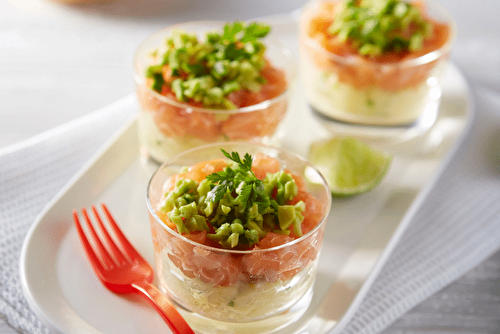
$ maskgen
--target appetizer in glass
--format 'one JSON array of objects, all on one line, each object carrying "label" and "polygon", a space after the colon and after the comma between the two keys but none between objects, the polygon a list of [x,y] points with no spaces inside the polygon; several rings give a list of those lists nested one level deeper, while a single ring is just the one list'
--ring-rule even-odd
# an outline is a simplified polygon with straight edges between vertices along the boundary
[{"label": "appetizer in glass", "polygon": [[254,333],[267,326],[276,327],[297,319],[307,308],[310,301],[325,227],[331,204],[331,195],[324,179],[314,166],[294,154],[269,146],[247,143],[231,142],[207,145],[184,152],[161,166],[151,178],[148,195],[148,203],[159,285],[188,314],[183,314],[194,328],[208,333],[213,327],[239,333],[243,327]]},{"label": "appetizer in glass", "polygon": [[138,48],[134,62],[134,73],[137,95],[140,107],[138,126],[140,143],[147,156],[159,163],[187,149],[212,142],[239,140],[275,144],[280,136],[279,126],[286,113],[290,93],[296,77],[296,63],[290,52],[269,36],[272,27],[264,23],[224,22],[207,21],[180,24],[157,32],[146,39]]},{"label": "appetizer in glass", "polygon": [[437,113],[441,96],[441,80],[455,35],[455,27],[452,19],[444,9],[431,2],[392,0],[328,0],[309,2],[302,14],[300,24],[300,44],[302,73],[308,101],[315,112],[327,119],[352,124],[374,126],[409,126],[426,113]]}]

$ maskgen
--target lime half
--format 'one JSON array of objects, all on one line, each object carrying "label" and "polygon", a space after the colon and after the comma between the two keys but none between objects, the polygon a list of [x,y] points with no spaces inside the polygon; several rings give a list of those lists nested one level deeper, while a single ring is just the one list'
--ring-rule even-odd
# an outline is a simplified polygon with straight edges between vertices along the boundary
[{"label": "lime half", "polygon": [[371,190],[380,183],[390,166],[392,159],[390,155],[375,149],[358,139],[350,137],[334,137],[328,139],[314,142],[310,147],[309,156],[309,160],[316,165],[327,181],[331,189],[332,196],[337,197],[351,197]]}]

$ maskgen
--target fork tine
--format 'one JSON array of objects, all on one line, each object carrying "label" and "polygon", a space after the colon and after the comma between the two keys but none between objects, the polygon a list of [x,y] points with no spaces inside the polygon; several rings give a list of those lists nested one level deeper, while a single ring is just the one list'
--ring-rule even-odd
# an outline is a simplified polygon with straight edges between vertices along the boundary
[{"label": "fork tine", "polygon": [[111,268],[115,265],[113,258],[109,254],[96,232],[85,208],[82,208],[82,213],[93,241],[95,242],[95,247],[93,247],[93,250],[98,258],[99,258],[103,267],[107,270]]},{"label": "fork tine", "polygon": [[81,225],[77,210],[73,210],[73,217],[79,236],[84,248],[85,252],[89,258],[91,264],[94,268],[96,272],[100,273],[100,272],[104,271],[104,267],[100,260],[96,254],[87,237]]},{"label": "fork tine", "polygon": [[[110,247],[110,255],[112,255],[118,263],[123,264],[130,260],[126,258],[111,236],[110,235],[107,228],[105,227],[103,222],[95,206],[92,206],[91,208],[100,228],[105,240],[106,240],[106,245]],[[112,225],[113,229],[115,228]]]},{"label": "fork tine", "polygon": [[110,226],[123,247],[123,251],[126,252],[129,258],[143,258],[136,250],[134,246],[130,244],[127,237],[126,237],[118,226],[115,220],[108,209],[106,205],[102,202],[101,206],[108,220]]}]

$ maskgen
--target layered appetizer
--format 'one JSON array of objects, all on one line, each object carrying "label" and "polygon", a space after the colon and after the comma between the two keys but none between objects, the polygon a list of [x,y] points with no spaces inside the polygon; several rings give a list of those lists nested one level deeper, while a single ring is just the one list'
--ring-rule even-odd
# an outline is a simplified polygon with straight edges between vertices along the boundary
[{"label": "layered appetizer", "polygon": [[313,109],[321,115],[336,121],[366,125],[407,125],[413,123],[427,111],[437,112],[441,95],[441,81],[455,33],[454,23],[445,10],[430,2],[393,0],[328,0],[311,2],[303,11],[300,24],[301,33],[300,37],[301,65],[308,100]]},{"label": "layered appetizer", "polygon": [[269,25],[258,22],[235,22],[227,23],[206,21],[180,24],[158,32],[147,38],[140,46],[135,56],[134,71],[138,99],[141,111],[138,119],[140,143],[147,155],[160,162],[187,149],[212,142],[236,140],[273,143],[279,134],[278,127],[286,113],[290,89],[295,78],[296,64],[290,52],[269,36],[271,29]]},{"label": "layered appetizer", "polygon": [[[223,323],[250,323],[286,313],[301,299],[311,294],[327,216],[330,208],[331,196],[323,178],[313,166],[295,155],[271,147],[241,143],[229,143],[225,145],[210,145],[188,151],[162,166],[152,177],[149,189],[148,203],[160,286],[175,301],[190,312]],[[211,326],[211,321],[203,321],[207,326]],[[190,165],[181,168],[186,162]]]}]

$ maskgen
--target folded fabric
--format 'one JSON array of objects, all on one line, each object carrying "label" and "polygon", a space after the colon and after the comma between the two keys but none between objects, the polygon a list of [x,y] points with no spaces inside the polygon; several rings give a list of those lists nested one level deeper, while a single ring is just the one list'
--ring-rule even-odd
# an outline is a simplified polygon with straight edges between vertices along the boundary
[{"label": "folded fabric", "polygon": [[[389,259],[351,321],[342,333],[377,333],[386,328],[398,318],[425,299],[440,290],[491,255],[500,248],[500,114],[500,94],[481,86],[477,86],[472,88],[475,93],[475,119],[470,132],[433,189],[420,208]],[[487,328],[499,330],[500,316],[496,318],[481,317],[480,325],[465,314],[462,318],[456,317],[453,327],[461,332],[480,332],[487,333]],[[426,318],[413,318],[412,327],[427,328]],[[500,301],[496,300],[496,310],[500,311]],[[446,306],[437,309],[446,312]]]},{"label": "folded fabric", "polygon": [[20,253],[25,236],[38,215],[56,194],[108,139],[135,114],[135,97],[130,96],[107,107],[9,148],[0,151],[0,295],[0,314],[13,327],[23,333],[48,333],[48,331],[31,310],[23,294],[20,281],[19,268]]}]

